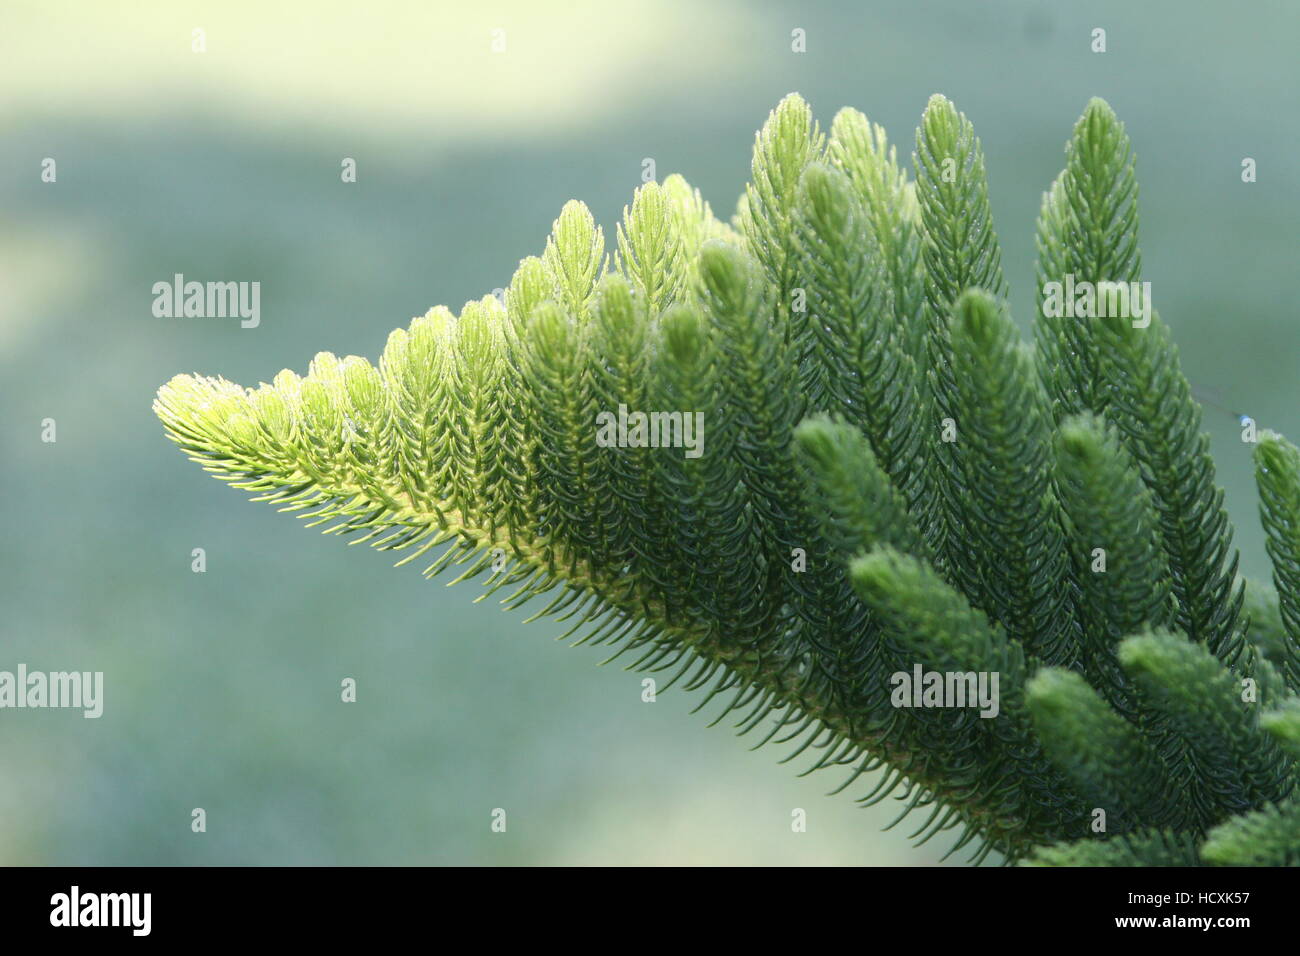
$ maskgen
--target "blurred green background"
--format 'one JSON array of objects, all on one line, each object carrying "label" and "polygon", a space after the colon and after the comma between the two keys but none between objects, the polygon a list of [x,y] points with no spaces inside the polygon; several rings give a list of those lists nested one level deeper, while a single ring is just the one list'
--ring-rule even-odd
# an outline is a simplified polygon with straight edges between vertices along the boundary
[{"label": "blurred green background", "polygon": [[[1145,272],[1193,382],[1225,409],[1250,413],[1264,426],[1300,435],[1294,283],[1300,200],[1296,54],[1300,9],[1294,2],[880,2],[400,3],[5,3],[0,17],[0,390],[4,413],[0,668],[104,670],[105,716],[85,721],[77,711],[0,711],[0,862],[9,864],[930,863],[943,856],[945,838],[913,851],[907,824],[881,834],[897,805],[860,810],[827,771],[805,778],[689,711],[698,700],[674,690],[643,704],[639,676],[548,640],[562,629],[472,603],[474,584],[448,590],[375,553],[325,540],[214,482],[174,451],[149,408],[155,388],[178,371],[201,371],[253,385],[324,350],[377,357],[388,331],[441,302],[455,307],[506,283],[520,257],[537,252],[564,200],[584,198],[609,234],[651,156],[661,177],[680,171],[727,217],[747,176],[752,134],[784,93],[801,91],[825,126],[843,104],[864,109],[910,155],[914,126],[930,92],[945,92],[974,120],[987,154],[993,209],[1022,326],[1033,303],[1033,225],[1041,193],[1062,166],[1064,139],[1090,95],[1106,96],[1129,126],[1139,159]],[[151,284],[179,272],[192,279],[262,282],[261,327],[245,330],[234,320],[153,318]],[[1247,573],[1266,574],[1248,453],[1228,410],[1205,409]],[[356,705],[339,703],[339,681],[351,675],[360,687]],[[358,183],[340,183],[341,158],[357,159]],[[207,810],[207,833],[190,832],[191,808]],[[1090,52],[1092,28],[1107,29],[1107,53]],[[207,573],[190,572],[193,547],[207,549]],[[1239,180],[1245,156],[1258,161],[1258,183]],[[494,807],[509,812],[506,834],[489,830]],[[57,160],[57,184],[40,182],[43,158]],[[45,417],[57,419],[57,444],[39,441]],[[790,832],[794,807],[808,811],[807,833]],[[790,52],[792,29],[807,31],[807,53]],[[207,53],[191,52],[193,28],[206,31]],[[491,53],[492,30],[505,29],[506,52]]]}]

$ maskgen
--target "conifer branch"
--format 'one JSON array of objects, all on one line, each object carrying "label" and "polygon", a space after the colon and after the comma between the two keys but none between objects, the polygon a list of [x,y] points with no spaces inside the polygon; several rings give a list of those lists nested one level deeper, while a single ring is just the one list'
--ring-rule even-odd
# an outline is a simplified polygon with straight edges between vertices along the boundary
[{"label": "conifer branch", "polygon": [[1232,531],[1223,505],[1223,491],[1215,485],[1215,467],[1209,452],[1209,436],[1201,431],[1201,412],[1178,365],[1177,349],[1159,315],[1154,313],[1148,327],[1136,327],[1127,317],[1102,318],[1103,359],[1111,401],[1106,414],[1117,425],[1137,463],[1156,504],[1178,609],[1177,624],[1192,640],[1205,642],[1220,659],[1230,664],[1236,662],[1243,646],[1242,591],[1236,584],[1238,556],[1232,545]]},{"label": "conifer branch", "polygon": [[[951,361],[950,321],[957,299],[965,289],[979,288],[996,298],[1006,298],[1006,285],[1001,268],[1000,244],[993,229],[982,149],[971,124],[945,97],[937,94],[930,99],[917,132],[914,160],[924,276],[925,360],[929,390],[929,410],[935,419],[932,430],[955,423],[961,406]],[[941,505],[935,537],[945,562],[957,567],[963,563],[960,544],[951,538],[960,522],[955,503],[965,487],[952,442],[942,442],[931,446],[935,482],[940,491]]]},{"label": "conifer branch", "polygon": [[[1043,306],[1051,283],[1075,286],[1139,282],[1142,264],[1137,245],[1137,188],[1134,159],[1127,134],[1108,104],[1095,97],[1087,106],[1066,148],[1067,166],[1043,198],[1037,233],[1037,277]],[[1101,411],[1105,403],[1104,377],[1093,323],[1086,317],[1068,318],[1041,307],[1034,326],[1039,349],[1044,358],[1041,367],[1058,419],[1085,411]]]},{"label": "conifer branch", "polygon": [[[882,770],[864,804],[892,796],[923,815],[918,840],[958,830],[953,849],[1040,865],[1172,865],[1298,862],[1297,762],[1300,758],[1300,452],[1267,434],[1255,456],[1275,588],[1241,580],[1205,434],[1166,326],[1109,319],[1086,324],[1036,320],[1037,352],[1022,343],[1003,305],[1006,287],[989,209],[982,151],[970,123],[943,97],[932,98],[918,132],[913,186],[882,131],[853,110],[837,115],[827,143],[802,98],[781,102],[756,139],[752,175],[732,228],[678,175],[636,189],[607,251],[603,232],[581,202],[565,205],[540,255],[522,259],[503,296],[432,310],[391,334],[377,363],[320,352],[303,377],[286,370],[253,390],[205,376],[175,376],[153,404],[171,440],[212,475],[332,533],[400,554],[400,565],[431,554],[428,576],[453,568],[514,610],[538,597],[574,638],[717,702],[718,717],[846,776],[840,789]],[[1138,276],[1132,149],[1108,106],[1094,100],[1080,121],[1039,223],[1039,278]]]},{"label": "conifer branch", "polygon": [[1078,658],[1080,637],[1073,601],[1073,580],[1051,476],[1051,449],[1045,402],[1031,357],[1009,317],[995,300],[979,289],[969,289],[955,302],[950,335],[951,365],[955,378],[954,397],[961,412],[957,420],[956,465],[960,471],[962,495],[961,518],[950,530],[949,544],[958,552],[987,555],[988,565],[966,561],[952,566],[962,589],[1015,639],[1047,664],[1071,664]]},{"label": "conifer branch", "polygon": [[1281,651],[1279,664],[1285,669],[1292,686],[1300,687],[1300,450],[1275,433],[1261,435],[1255,454],[1257,486],[1259,490],[1261,519],[1266,535],[1266,549],[1273,565],[1279,616],[1285,639],[1278,641]]},{"label": "conifer branch", "polygon": [[1080,659],[1088,679],[1112,705],[1128,716],[1133,714],[1127,682],[1116,658],[1117,645],[1125,637],[1149,626],[1169,623],[1173,609],[1170,583],[1151,498],[1132,461],[1109,427],[1094,417],[1084,415],[1063,421],[1056,435],[1056,487],[1063,508],[1068,547],[1079,592],[1077,606],[1082,624],[1080,635],[1085,644]]}]

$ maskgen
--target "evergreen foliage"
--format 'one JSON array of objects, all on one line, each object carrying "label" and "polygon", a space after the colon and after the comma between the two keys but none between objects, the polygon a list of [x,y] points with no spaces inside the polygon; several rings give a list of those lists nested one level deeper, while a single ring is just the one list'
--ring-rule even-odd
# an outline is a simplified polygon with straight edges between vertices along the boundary
[{"label": "evergreen foliage", "polygon": [[[930,99],[916,137],[913,182],[881,129],[854,110],[841,111],[823,135],[802,98],[787,97],[755,138],[751,179],[730,226],[678,175],[637,189],[610,248],[584,205],[566,204],[541,255],[522,260],[504,296],[467,303],[458,316],[439,306],[391,334],[378,363],[319,353],[303,378],[287,370],[254,390],[202,375],[179,375],[160,389],[154,408],[179,448],[217,477],[336,533],[415,559],[441,546],[428,575],[455,565],[512,609],[545,595],[541,614],[572,622],[569,634],[705,696],[744,733],[756,732],[854,780],[883,768],[865,803],[892,796],[924,815],[919,840],[959,828],[953,848],[1036,865],[1236,865],[1300,863],[1300,452],[1276,434],[1264,433],[1255,455],[1273,585],[1243,581],[1199,413],[1164,322],[1062,317],[1041,307],[1030,346],[1011,322],[979,142],[969,120],[940,95]],[[1139,281],[1134,157],[1123,127],[1105,102],[1093,99],[1074,129],[1062,174],[1044,195],[1037,234],[1039,283]],[[995,712],[902,688],[920,672],[997,677]]]}]

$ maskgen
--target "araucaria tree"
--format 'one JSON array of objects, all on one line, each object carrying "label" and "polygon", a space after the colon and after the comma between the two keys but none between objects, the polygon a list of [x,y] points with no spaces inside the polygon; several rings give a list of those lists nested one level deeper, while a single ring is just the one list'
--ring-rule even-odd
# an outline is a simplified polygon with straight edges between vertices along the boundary
[{"label": "araucaria tree", "polygon": [[894,795],[921,814],[920,839],[960,827],[953,848],[1035,864],[1300,864],[1300,451],[1270,432],[1254,444],[1262,514],[1277,588],[1242,580],[1200,413],[1141,275],[1134,161],[1125,131],[1105,101],[1090,101],[1067,144],[1065,168],[1041,201],[1033,345],[1013,325],[987,194],[983,153],[969,121],[940,95],[925,108],[909,175],[880,126],[845,108],[824,135],[797,94],[778,105],[755,140],[751,180],[729,225],[679,176],[638,188],[609,248],[585,206],[566,204],[540,257],[523,259],[504,296],[431,311],[390,335],[379,363],[318,353],[303,378],[287,370],[254,390],[215,377],[177,376],[160,390],[154,407],[174,442],[212,474],[327,528],[415,558],[443,545],[428,574],[457,565],[516,607],[541,594],[585,643],[610,645],[631,664],[708,695],[746,731],[793,745],[853,781],[880,769],[864,802]]}]

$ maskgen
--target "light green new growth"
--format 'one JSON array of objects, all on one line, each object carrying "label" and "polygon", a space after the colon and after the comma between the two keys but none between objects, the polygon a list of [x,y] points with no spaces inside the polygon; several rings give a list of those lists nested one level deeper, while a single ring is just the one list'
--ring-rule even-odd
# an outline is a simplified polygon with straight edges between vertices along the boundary
[{"label": "light green new growth", "polygon": [[[378,362],[317,354],[304,378],[287,371],[253,390],[216,378],[180,375],[161,388],[154,406],[172,440],[213,475],[335,533],[416,559],[441,546],[428,575],[455,565],[515,609],[537,596],[584,641],[719,702],[719,715],[845,774],[841,789],[878,770],[864,803],[892,797],[924,815],[914,835],[922,841],[956,828],[952,849],[1040,865],[1235,865],[1300,863],[1300,451],[1265,432],[1255,458],[1274,586],[1242,582],[1207,440],[1167,326],[1158,317],[1065,318],[1046,308],[1034,317],[1034,346],[1022,341],[1010,317],[980,144],[969,121],[941,96],[930,99],[916,137],[913,182],[880,128],[852,109],[839,112],[825,136],[797,94],[778,106],[755,140],[751,180],[730,226],[679,175],[637,189],[609,244],[583,204],[566,204],[540,256],[522,260],[504,296],[431,311],[391,334]],[[1092,100],[1073,131],[1063,173],[1044,196],[1038,228],[1038,282],[1139,282],[1135,162],[1125,131],[1105,102]],[[898,688],[916,672],[997,680],[993,700],[925,698]]]}]

